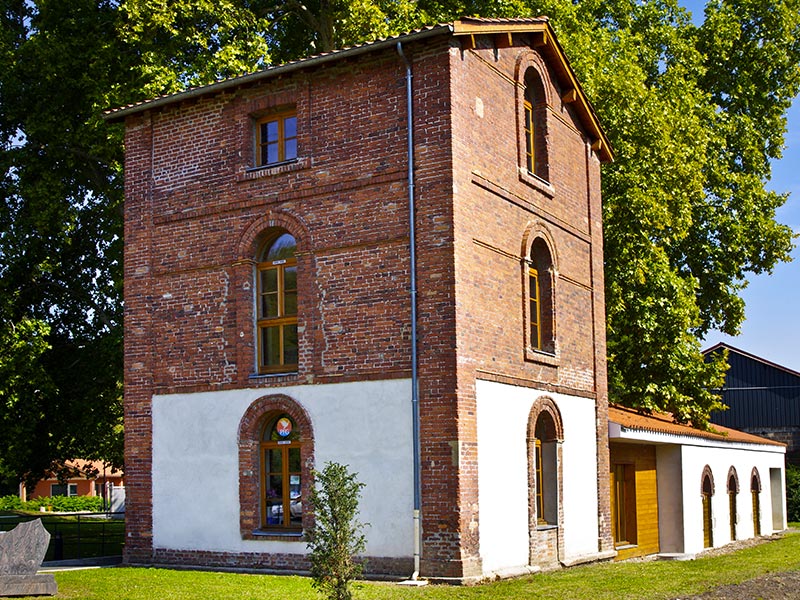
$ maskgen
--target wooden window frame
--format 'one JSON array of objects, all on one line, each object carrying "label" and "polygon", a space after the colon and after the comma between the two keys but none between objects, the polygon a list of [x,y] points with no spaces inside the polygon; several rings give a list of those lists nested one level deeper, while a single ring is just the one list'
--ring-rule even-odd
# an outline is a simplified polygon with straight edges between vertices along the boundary
[{"label": "wooden window frame", "polygon": [[536,511],[537,525],[548,525],[548,523],[544,518],[544,488],[543,465],[541,441],[538,437],[535,441],[535,489]]},{"label": "wooden window frame", "polygon": [[[291,494],[291,479],[293,475],[298,477],[300,482],[297,486],[302,488],[302,442],[296,439],[277,440],[265,439],[279,419],[286,417],[292,422],[293,427],[296,431],[296,423],[292,416],[286,413],[281,413],[268,420],[265,426],[260,444],[261,516],[261,530],[294,533],[302,532],[302,524],[292,523],[291,503],[299,501],[305,512],[302,495],[293,498]],[[267,497],[269,476],[274,474],[281,475],[282,489],[280,509],[281,523],[270,523],[268,512],[270,508]],[[281,451],[281,473],[272,473],[269,469],[267,456],[270,451]],[[292,471],[290,467],[289,453],[292,449],[297,450],[300,460],[300,470]]]},{"label": "wooden window frame", "polygon": [[525,145],[526,167],[529,175],[535,175],[536,155],[536,141],[534,121],[533,106],[529,100],[525,99],[523,103],[524,115],[524,131]]},{"label": "wooden window frame", "polygon": [[[273,113],[259,118],[255,122],[255,167],[268,167],[296,161],[298,156],[297,114],[295,108],[277,113]],[[278,136],[275,140],[263,139],[263,126],[273,122],[277,123]],[[265,156],[266,150],[271,145],[276,145],[278,152],[277,160],[271,161]],[[295,126],[294,136],[287,135],[286,128],[286,121],[294,118]],[[290,142],[294,142],[294,154],[290,152]]]},{"label": "wooden window frame", "polygon": [[541,292],[538,269],[530,265],[528,269],[529,291],[529,306],[530,344],[532,349],[542,351],[542,333],[541,329],[542,321],[542,315]]},{"label": "wooden window frame", "polygon": [[[298,321],[297,309],[294,314],[286,314],[286,269],[295,268],[295,286],[297,286],[297,260],[295,255],[290,258],[259,262],[256,266],[256,303],[257,325],[257,345],[258,349],[257,370],[259,374],[285,373],[298,372],[298,362],[286,362],[286,338],[287,328],[293,326],[297,331]],[[264,273],[272,270],[276,271],[277,293],[277,316],[266,316],[262,315],[263,305],[262,298],[266,293],[263,289]],[[267,329],[279,327],[279,363],[268,364],[264,346],[264,334]],[[263,247],[261,254],[268,248],[285,232],[272,237]],[[297,341],[297,350],[299,354],[299,335]],[[297,295],[297,287],[292,291]]]}]

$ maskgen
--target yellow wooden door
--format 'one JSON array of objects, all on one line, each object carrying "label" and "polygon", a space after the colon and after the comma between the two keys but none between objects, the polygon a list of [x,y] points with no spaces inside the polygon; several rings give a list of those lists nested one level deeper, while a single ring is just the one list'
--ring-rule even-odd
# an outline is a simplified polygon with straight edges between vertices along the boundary
[{"label": "yellow wooden door", "polygon": [[712,521],[711,494],[703,494],[702,498],[703,518],[704,548],[709,548],[713,546]]}]

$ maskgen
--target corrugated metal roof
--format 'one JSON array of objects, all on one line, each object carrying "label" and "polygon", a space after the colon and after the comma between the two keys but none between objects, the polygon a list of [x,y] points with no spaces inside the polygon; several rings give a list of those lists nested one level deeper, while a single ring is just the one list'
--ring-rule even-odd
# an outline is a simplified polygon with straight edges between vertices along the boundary
[{"label": "corrugated metal roof", "polygon": [[609,406],[609,421],[629,430],[634,430],[700,438],[722,442],[759,444],[777,446],[786,446],[783,443],[718,425],[714,425],[714,430],[708,431],[697,429],[689,425],[674,422],[672,415],[665,413],[642,414],[633,409],[619,406]]}]

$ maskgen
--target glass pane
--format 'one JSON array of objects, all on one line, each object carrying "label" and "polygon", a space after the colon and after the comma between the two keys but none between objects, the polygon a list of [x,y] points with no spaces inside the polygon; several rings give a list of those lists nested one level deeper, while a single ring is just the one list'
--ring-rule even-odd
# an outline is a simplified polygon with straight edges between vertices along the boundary
[{"label": "glass pane", "polygon": [[279,147],[277,143],[271,143],[266,146],[266,150],[267,156],[266,164],[270,164],[279,162],[279,156],[278,151]]},{"label": "glass pane", "polygon": [[266,514],[267,520],[266,525],[282,525],[283,523],[282,519],[283,513],[282,500],[271,500],[269,499],[265,501],[266,509]]},{"label": "glass pane", "polygon": [[261,289],[262,293],[273,292],[278,292],[278,274],[276,268],[261,270]]},{"label": "glass pane", "polygon": [[261,312],[261,318],[278,317],[278,297],[277,292],[273,294],[268,294],[262,295]]},{"label": "glass pane", "polygon": [[[301,469],[301,456],[299,447],[289,448],[289,471],[292,473],[300,473]],[[291,483],[291,489],[294,490],[296,482],[298,494],[299,494],[299,484],[300,486],[299,476],[296,481],[292,476]]]},{"label": "glass pane", "polygon": [[260,150],[260,158],[259,165],[264,165],[269,164],[269,158],[268,147],[266,146],[262,146]]},{"label": "glass pane", "polygon": [[278,121],[271,121],[263,125],[266,130],[266,134],[262,140],[268,142],[276,142],[279,138],[279,132]]},{"label": "glass pane", "polygon": [[259,142],[263,147],[268,141],[268,123],[261,123],[259,130]]},{"label": "glass pane", "polygon": [[281,364],[280,357],[280,326],[262,328],[262,364],[265,366],[276,366]]},{"label": "glass pane", "polygon": [[273,500],[282,501],[282,490],[283,488],[282,475],[278,474],[272,474],[267,476],[266,492],[268,500]]},{"label": "glass pane", "polygon": [[283,260],[294,257],[296,248],[296,242],[294,237],[288,233],[282,233],[270,246],[263,260],[268,262],[283,259]]},{"label": "glass pane", "polygon": [[288,325],[284,327],[284,364],[296,365],[298,362],[298,350],[297,325]]},{"label": "glass pane", "polygon": [[284,148],[284,160],[292,160],[297,158],[297,143],[296,139],[290,139],[285,141]]},{"label": "glass pane", "polygon": [[274,449],[266,450],[266,458],[267,462],[266,467],[268,473],[282,473],[282,451]]},{"label": "glass pane", "polygon": [[297,315],[297,292],[290,292],[285,295],[284,304],[285,308],[284,315]]},{"label": "glass pane", "polygon": [[260,318],[278,317],[278,276],[277,269],[261,270],[261,297]]},{"label": "glass pane", "polygon": [[284,123],[284,138],[292,138],[296,137],[296,116],[285,118]]},{"label": "glass pane", "polygon": [[287,291],[293,291],[297,289],[297,267],[291,266],[293,267],[286,267],[284,270],[284,289]]}]

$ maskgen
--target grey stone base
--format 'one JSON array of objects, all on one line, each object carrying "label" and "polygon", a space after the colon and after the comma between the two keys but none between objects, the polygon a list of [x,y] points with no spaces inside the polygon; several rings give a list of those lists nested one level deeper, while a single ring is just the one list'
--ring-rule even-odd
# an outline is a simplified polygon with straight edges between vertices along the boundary
[{"label": "grey stone base", "polygon": [[57,586],[53,574],[37,574],[33,575],[0,575],[0,597],[21,596],[54,595],[57,594]]}]

